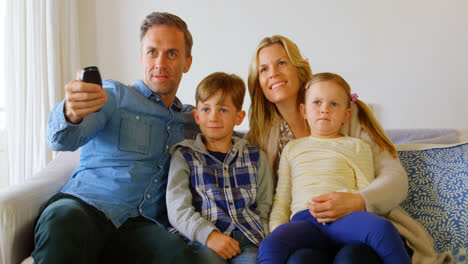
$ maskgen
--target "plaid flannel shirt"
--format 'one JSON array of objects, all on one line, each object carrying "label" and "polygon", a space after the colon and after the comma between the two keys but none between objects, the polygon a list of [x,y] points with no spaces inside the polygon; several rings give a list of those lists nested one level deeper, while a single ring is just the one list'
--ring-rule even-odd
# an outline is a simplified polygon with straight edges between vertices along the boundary
[{"label": "plaid flannel shirt", "polygon": [[193,199],[192,203],[196,211],[209,221],[213,223],[220,231],[228,235],[237,228],[257,246],[265,237],[264,232],[257,209],[257,163],[259,159],[259,149],[253,146],[246,145],[240,152],[237,148],[232,148],[223,162],[218,160],[207,152],[200,152],[188,147],[182,147],[179,149],[190,167],[190,187]]}]

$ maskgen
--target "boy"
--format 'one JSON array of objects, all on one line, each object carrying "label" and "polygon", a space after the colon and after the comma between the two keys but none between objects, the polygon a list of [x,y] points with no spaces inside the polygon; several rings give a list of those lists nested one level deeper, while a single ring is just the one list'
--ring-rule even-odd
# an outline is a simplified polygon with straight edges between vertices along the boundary
[{"label": "boy", "polygon": [[218,72],[210,75],[201,81],[196,90],[196,109],[193,113],[202,133],[197,136],[195,140],[185,140],[175,145],[171,150],[172,156],[170,166],[166,198],[169,221],[177,230],[190,240],[190,244],[196,249],[203,263],[257,263],[258,244],[268,235],[268,222],[272,201],[274,186],[266,154],[243,139],[233,135],[234,126],[241,124],[245,115],[242,106],[245,93],[245,85],[242,79],[235,75]]}]

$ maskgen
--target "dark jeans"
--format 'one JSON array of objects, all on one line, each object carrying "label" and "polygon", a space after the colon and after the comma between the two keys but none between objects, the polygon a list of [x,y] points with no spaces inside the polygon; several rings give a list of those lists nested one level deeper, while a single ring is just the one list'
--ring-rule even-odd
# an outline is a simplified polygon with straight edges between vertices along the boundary
[{"label": "dark jeans", "polygon": [[45,263],[49,264],[60,263],[84,263],[88,264],[99,263],[190,263],[194,256],[193,252],[186,246],[182,240],[170,233],[162,226],[142,217],[130,218],[121,226],[117,229],[103,213],[75,197],[60,192],[49,200],[35,227],[35,248],[32,254],[35,263]]}]

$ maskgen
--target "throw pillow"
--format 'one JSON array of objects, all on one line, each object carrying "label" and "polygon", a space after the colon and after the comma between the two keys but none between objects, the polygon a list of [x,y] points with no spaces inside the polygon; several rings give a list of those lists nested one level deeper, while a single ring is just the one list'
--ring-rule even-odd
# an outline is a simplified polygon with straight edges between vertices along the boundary
[{"label": "throw pillow", "polygon": [[455,263],[464,263],[468,261],[468,142],[449,146],[425,145],[412,145],[406,144],[396,145],[400,160],[408,175],[409,185],[408,197],[401,205],[411,216],[425,227],[434,240],[435,252],[440,253],[448,251],[452,253]]}]

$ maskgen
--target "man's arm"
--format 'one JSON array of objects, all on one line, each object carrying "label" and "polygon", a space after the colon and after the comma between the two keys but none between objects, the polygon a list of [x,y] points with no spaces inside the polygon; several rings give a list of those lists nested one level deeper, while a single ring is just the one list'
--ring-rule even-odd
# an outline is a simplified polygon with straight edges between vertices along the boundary
[{"label": "man's arm", "polygon": [[[66,85],[66,99],[56,105],[49,115],[47,130],[47,139],[49,146],[52,150],[58,150],[73,151],[77,149],[88,142],[98,131],[104,127],[114,108],[115,98],[110,95],[108,99],[106,91],[99,86],[94,84],[89,84],[78,81],[72,81]],[[95,100],[91,99],[90,102],[85,101],[69,103],[69,97],[87,98],[96,98],[88,92],[88,86],[97,86],[91,89],[100,89],[97,93],[104,97],[102,104],[98,104],[99,108],[96,109]],[[78,123],[74,124],[77,120],[74,114],[67,116],[70,111],[73,113],[78,113],[82,116]],[[81,107],[85,106],[79,110],[74,109],[77,105]],[[68,87],[77,85],[79,88],[70,88]],[[87,103],[93,106],[86,108]],[[87,112],[83,116],[83,111]],[[102,111],[95,112],[100,109]]]}]

